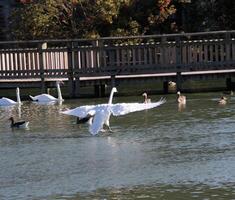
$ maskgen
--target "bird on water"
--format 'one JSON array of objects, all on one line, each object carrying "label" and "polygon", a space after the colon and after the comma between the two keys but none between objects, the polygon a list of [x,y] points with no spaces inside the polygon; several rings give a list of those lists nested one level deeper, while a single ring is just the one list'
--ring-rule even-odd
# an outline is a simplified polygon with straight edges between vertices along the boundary
[{"label": "bird on water", "polygon": [[12,117],[9,118],[9,119],[11,122],[11,127],[14,128],[28,128],[28,126],[29,122],[23,121],[15,122],[14,118]]},{"label": "bird on water", "polygon": [[186,96],[182,95],[180,92],[180,91],[177,92],[178,98],[177,99],[178,103],[182,104],[186,104]]},{"label": "bird on water", "polygon": [[61,113],[78,117],[81,119],[87,117],[88,114],[91,114],[93,116],[89,127],[89,131],[92,135],[96,135],[97,134],[102,130],[104,125],[108,126],[108,130],[112,130],[110,128],[110,124],[109,120],[111,115],[115,116],[119,116],[128,114],[128,113],[140,111],[149,109],[160,106],[162,104],[166,102],[166,100],[162,98],[157,102],[149,103],[121,103],[113,104],[112,102],[114,93],[118,91],[117,90],[114,86],[111,91],[109,99],[108,104],[89,105],[83,106],[78,107],[74,109],[63,111]]}]

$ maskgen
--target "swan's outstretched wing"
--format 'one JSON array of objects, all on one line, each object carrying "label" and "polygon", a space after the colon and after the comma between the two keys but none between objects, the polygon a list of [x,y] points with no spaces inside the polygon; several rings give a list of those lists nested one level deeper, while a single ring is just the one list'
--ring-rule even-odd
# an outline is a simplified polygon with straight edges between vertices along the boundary
[{"label": "swan's outstretched wing", "polygon": [[133,112],[140,111],[149,109],[160,106],[162,104],[166,102],[167,101],[163,98],[161,98],[158,102],[148,103],[120,103],[111,105],[111,111],[114,116],[124,115]]},{"label": "swan's outstretched wing", "polygon": [[60,112],[63,114],[75,116],[81,118],[83,118],[87,116],[89,112],[90,115],[94,115],[96,111],[96,107],[98,106],[92,105],[88,105],[86,106],[81,106],[74,109],[64,111]]}]

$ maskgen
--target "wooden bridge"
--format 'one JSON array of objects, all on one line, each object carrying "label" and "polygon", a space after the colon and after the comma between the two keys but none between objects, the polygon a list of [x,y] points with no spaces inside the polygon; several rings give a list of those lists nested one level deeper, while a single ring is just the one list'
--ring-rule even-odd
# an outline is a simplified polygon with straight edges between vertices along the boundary
[{"label": "wooden bridge", "polygon": [[126,37],[106,38],[102,38],[95,40],[85,40],[81,39],[67,40],[22,41],[6,42],[0,42],[0,88],[21,87],[40,87],[44,92],[47,86],[51,86],[53,81],[57,79],[61,79],[67,82],[70,96],[79,96],[80,87],[88,85],[94,85],[97,91],[104,90],[104,85],[114,85],[125,80],[126,81],[153,78],[162,81],[165,89],[167,81],[171,80],[177,82],[178,89],[182,89],[182,82],[189,79],[196,79],[223,78],[227,79],[228,87],[235,73],[235,31],[220,31],[216,32],[190,33],[177,34]]}]

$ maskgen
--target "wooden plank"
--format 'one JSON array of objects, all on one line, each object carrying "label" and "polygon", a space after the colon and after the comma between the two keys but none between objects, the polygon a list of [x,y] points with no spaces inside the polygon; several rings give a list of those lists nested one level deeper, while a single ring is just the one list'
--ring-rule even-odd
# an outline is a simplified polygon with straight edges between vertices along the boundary
[{"label": "wooden plank", "polygon": [[215,62],[218,62],[219,60],[219,49],[218,44],[215,44]]},{"label": "wooden plank", "polygon": [[211,43],[209,46],[209,61],[213,62],[211,61],[215,60],[213,58],[213,53],[214,55],[213,50],[213,45]]},{"label": "wooden plank", "polygon": [[232,46],[232,60],[235,61],[235,43],[233,41]]},{"label": "wooden plank", "polygon": [[136,48],[132,48],[132,65],[136,65],[137,61],[136,63]]},{"label": "wooden plank", "polygon": [[220,61],[224,61],[224,45],[222,43],[220,46]]},{"label": "wooden plank", "polygon": [[208,60],[208,46],[206,43],[204,46],[203,44],[204,50],[204,62],[206,62],[207,64]]}]

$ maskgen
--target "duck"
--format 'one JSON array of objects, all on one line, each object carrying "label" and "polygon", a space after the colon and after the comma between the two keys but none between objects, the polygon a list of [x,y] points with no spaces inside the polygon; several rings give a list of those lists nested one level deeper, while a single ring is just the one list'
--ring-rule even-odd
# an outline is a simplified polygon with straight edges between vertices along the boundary
[{"label": "duck", "polygon": [[224,96],[222,96],[218,102],[219,104],[224,105],[227,103],[227,98]]},{"label": "duck", "polygon": [[169,87],[174,88],[176,87],[176,83],[172,81],[169,81],[168,84]]},{"label": "duck", "polygon": [[49,94],[42,94],[32,97],[34,96],[29,95],[32,100],[38,102],[56,102],[56,101],[60,102],[64,101],[62,97],[60,86],[61,83],[64,83],[61,81],[56,81],[57,92],[58,94],[58,98],[56,98]]},{"label": "duck", "polygon": [[182,104],[186,104],[186,96],[182,95],[181,94],[179,90],[177,93],[178,97],[177,102],[178,100],[178,103]]},{"label": "duck", "polygon": [[22,103],[20,97],[20,91],[18,87],[16,89],[16,95],[17,101],[15,101],[5,97],[0,98],[0,106],[7,106],[18,105],[16,104],[21,105]]},{"label": "duck", "polygon": [[28,126],[29,122],[23,121],[15,122],[13,117],[10,117],[9,119],[11,122],[11,127],[14,128],[28,128]]},{"label": "duck", "polygon": [[148,97],[147,93],[145,91],[142,95],[144,98],[144,103],[151,103],[151,99],[149,98]]}]

